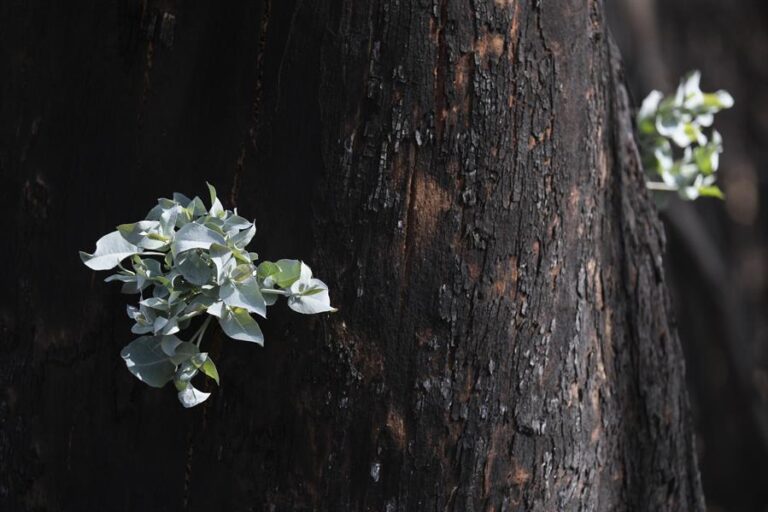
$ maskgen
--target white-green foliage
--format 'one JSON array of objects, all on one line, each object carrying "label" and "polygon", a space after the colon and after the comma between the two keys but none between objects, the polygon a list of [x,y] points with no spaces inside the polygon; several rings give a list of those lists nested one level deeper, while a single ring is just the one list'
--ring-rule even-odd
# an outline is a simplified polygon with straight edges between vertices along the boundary
[{"label": "white-green foliage", "polygon": [[[214,188],[209,184],[211,207],[207,209],[199,196],[192,199],[177,193],[171,199],[161,198],[144,220],[118,226],[117,230],[98,239],[94,254],[79,253],[85,265],[95,270],[120,269],[104,281],[121,281],[123,293],[140,295],[138,304],[127,308],[128,316],[135,321],[132,332],[141,336],[126,346],[121,353],[130,372],[149,386],[162,387],[173,380],[180,402],[187,408],[206,401],[209,395],[195,388],[190,380],[200,372],[219,383],[218,370],[208,354],[200,351],[200,344],[211,318],[216,318],[225,334],[234,339],[264,344],[262,332],[252,314],[266,318],[267,306],[273,305],[280,295],[285,296],[289,307],[298,313],[310,314],[336,311],[331,307],[327,285],[314,277],[308,265],[296,260],[263,261],[257,265],[258,254],[245,250],[255,233],[254,223],[222,207]],[[187,342],[176,336],[189,327],[197,317],[205,317],[200,326]],[[130,269],[121,263],[130,257]]]},{"label": "white-green foliage", "polygon": [[713,123],[715,113],[733,106],[734,100],[728,92],[721,90],[714,93],[703,93],[700,89],[700,72],[694,71],[684,77],[673,96],[664,97],[661,92],[654,90],[644,100],[637,116],[637,121],[643,164],[648,172],[658,175],[662,181],[649,181],[650,189],[677,191],[683,199],[693,200],[700,196],[724,197],[715,183],[719,162],[719,154],[723,151],[721,135],[712,128],[710,135],[706,133]]}]

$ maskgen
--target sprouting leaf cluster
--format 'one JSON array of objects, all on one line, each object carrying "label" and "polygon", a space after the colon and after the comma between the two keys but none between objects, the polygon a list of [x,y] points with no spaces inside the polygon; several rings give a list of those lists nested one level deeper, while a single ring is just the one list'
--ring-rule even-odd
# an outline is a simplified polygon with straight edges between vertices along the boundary
[{"label": "sprouting leaf cluster", "polygon": [[734,105],[734,100],[728,92],[721,90],[714,93],[703,93],[700,89],[700,72],[694,71],[685,76],[681,81],[675,94],[665,98],[661,92],[654,90],[644,100],[637,116],[640,148],[645,169],[656,178],[648,182],[649,188],[657,190],[677,191],[682,198],[692,200],[700,196],[723,197],[721,190],[715,183],[719,162],[719,156],[723,151],[721,135],[715,130],[709,130],[713,123],[715,114]]},{"label": "sprouting leaf cluster", "polygon": [[[297,260],[263,261],[257,264],[258,255],[246,249],[256,233],[255,223],[223,207],[210,183],[210,208],[198,197],[191,199],[176,192],[171,199],[161,198],[144,220],[123,225],[98,240],[94,254],[80,253],[83,262],[93,270],[119,270],[104,280],[122,282],[122,293],[139,295],[138,304],[127,306],[127,314],[134,322],[132,333],[140,335],[120,352],[129,371],[146,384],[160,388],[173,380],[180,402],[186,407],[192,407],[206,400],[211,395],[192,386],[192,378],[201,373],[219,383],[219,373],[209,354],[200,350],[203,337],[212,318],[217,320],[223,332],[231,338],[263,345],[264,337],[254,315],[266,318],[267,307],[273,305],[280,295],[286,297],[288,306],[299,313],[310,314],[336,311],[331,307],[327,284],[315,278],[307,265]],[[198,330],[186,341],[182,340],[181,333],[199,321]]]}]

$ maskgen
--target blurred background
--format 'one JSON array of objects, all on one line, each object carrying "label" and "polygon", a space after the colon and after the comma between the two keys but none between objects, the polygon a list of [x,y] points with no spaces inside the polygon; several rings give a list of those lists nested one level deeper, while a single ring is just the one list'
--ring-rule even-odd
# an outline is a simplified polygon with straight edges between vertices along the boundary
[{"label": "blurred background", "polygon": [[737,102],[733,108],[716,115],[715,127],[723,134],[725,148],[718,175],[727,200],[703,199],[688,203],[672,196],[662,210],[668,242],[666,263],[681,337],[687,359],[687,373],[705,495],[709,512],[768,511],[768,207],[768,2],[762,0],[617,0],[607,2],[613,35],[621,49],[633,102],[637,106],[653,88],[671,94],[684,73],[698,68],[702,73],[702,90],[712,92],[721,88],[730,92]]}]

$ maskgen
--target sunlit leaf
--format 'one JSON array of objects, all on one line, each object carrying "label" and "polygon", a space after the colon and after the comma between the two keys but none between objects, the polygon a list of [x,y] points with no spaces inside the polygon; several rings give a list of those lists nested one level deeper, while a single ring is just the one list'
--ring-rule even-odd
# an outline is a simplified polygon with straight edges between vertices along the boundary
[{"label": "sunlit leaf", "polygon": [[173,377],[176,367],[169,357],[161,348],[161,343],[165,336],[144,336],[135,340],[122,349],[121,354],[129,371],[142,381],[153,387],[162,387],[170,381]]},{"label": "sunlit leaf", "polygon": [[81,251],[80,256],[85,265],[94,270],[108,270],[114,268],[123,260],[142,251],[141,249],[125,240],[118,230],[104,236],[97,241],[96,246],[96,250],[92,255]]},{"label": "sunlit leaf", "polygon": [[245,341],[253,342],[263,346],[264,338],[261,330],[256,321],[249,315],[248,311],[242,308],[233,308],[228,306],[223,309],[222,315],[219,322],[225,334],[234,339]]},{"label": "sunlit leaf", "polygon": [[178,398],[181,404],[186,408],[190,408],[200,404],[207,400],[210,396],[211,393],[203,392],[197,389],[190,383],[186,381],[186,385],[178,392]]}]

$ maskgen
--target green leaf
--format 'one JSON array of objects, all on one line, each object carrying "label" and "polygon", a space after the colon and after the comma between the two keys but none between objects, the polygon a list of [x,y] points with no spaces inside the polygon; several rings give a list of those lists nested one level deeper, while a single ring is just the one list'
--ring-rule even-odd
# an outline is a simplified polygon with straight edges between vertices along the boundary
[{"label": "green leaf", "polygon": [[653,90],[643,101],[641,107],[638,113],[638,123],[641,133],[652,133],[655,129],[654,122],[657,110],[660,102],[664,95],[659,91]]},{"label": "green leaf", "polygon": [[180,328],[178,324],[178,319],[175,317],[168,318],[162,317],[156,317],[153,323],[153,330],[154,334],[170,335],[178,332]]},{"label": "green leaf", "polygon": [[210,195],[211,208],[209,211],[210,214],[216,217],[221,217],[225,212],[223,207],[217,196],[215,187],[209,183],[206,182]]},{"label": "green leaf", "polygon": [[237,282],[242,282],[252,277],[254,270],[251,264],[238,264],[230,273],[230,279]]},{"label": "green leaf", "polygon": [[698,190],[699,196],[706,197],[712,197],[722,199],[726,199],[721,189],[715,185],[710,186],[700,187]]},{"label": "green leaf", "polygon": [[299,281],[293,284],[290,289],[291,294],[288,298],[288,306],[295,311],[304,314],[314,314],[326,312],[333,312],[338,311],[330,305],[330,300],[327,285],[320,280],[310,278],[307,282]]},{"label": "green leaf", "polygon": [[169,306],[168,301],[160,298],[154,297],[150,297],[139,302],[139,304],[156,310],[165,312],[169,311]]},{"label": "green leaf", "polygon": [[224,307],[225,307],[223,302],[219,300],[210,305],[207,309],[207,313],[211,315],[220,319],[224,317]]},{"label": "green leaf", "polygon": [[208,295],[202,294],[198,295],[189,301],[184,311],[185,314],[195,313],[199,313],[207,310],[216,300],[216,299]]},{"label": "green leaf", "polygon": [[238,215],[230,215],[223,224],[222,228],[226,233],[230,235],[234,235],[244,230],[246,230],[254,226],[252,222]]},{"label": "green leaf", "polygon": [[279,271],[271,276],[275,283],[282,288],[287,288],[297,281],[301,276],[302,263],[297,260],[282,259],[275,263],[279,267]]},{"label": "green leaf", "polygon": [[250,277],[245,280],[240,282],[230,280],[221,287],[219,296],[227,306],[241,308],[266,318],[266,305],[265,300],[261,293],[257,280],[254,277]]},{"label": "green leaf", "polygon": [[727,91],[721,90],[714,93],[705,93],[703,96],[703,100],[704,106],[714,109],[717,111],[730,108],[734,105],[734,99]]},{"label": "green leaf", "polygon": [[210,396],[210,393],[203,392],[195,388],[191,383],[187,382],[185,386],[178,391],[178,398],[181,404],[186,408],[190,408],[200,404],[207,400]]},{"label": "green leaf", "polygon": [[118,226],[118,230],[125,239],[132,244],[150,250],[155,250],[163,247],[168,244],[169,239],[159,233],[160,227],[160,221],[144,220],[130,224],[123,224]]},{"label": "green leaf", "polygon": [[217,275],[216,282],[219,284],[223,283],[229,273],[236,263],[234,260],[234,256],[229,248],[223,245],[217,244],[212,244],[209,253],[212,261],[216,267]]},{"label": "green leaf", "polygon": [[199,248],[209,250],[212,244],[227,245],[223,236],[207,227],[196,223],[189,223],[182,227],[176,234],[172,246],[174,255],[193,249]]},{"label": "green leaf", "polygon": [[185,207],[190,203],[191,199],[187,197],[187,196],[183,194],[178,192],[174,192],[172,195],[173,201],[175,203],[177,203],[183,207]]},{"label": "green leaf", "polygon": [[117,266],[122,260],[133,255],[141,252],[141,249],[123,238],[119,231],[115,231],[100,238],[96,244],[96,250],[92,255],[81,251],[80,254],[82,260],[85,265],[94,270],[108,270]]},{"label": "green leaf", "polygon": [[265,278],[273,275],[280,272],[280,268],[275,263],[268,261],[264,261],[258,265],[257,270],[257,276],[260,280],[264,280]]},{"label": "green leaf", "polygon": [[204,374],[215,381],[218,386],[220,384],[220,380],[218,371],[214,363],[208,356],[199,368]]},{"label": "green leaf", "polygon": [[225,334],[234,339],[245,341],[253,342],[263,346],[264,339],[260,328],[254,319],[248,313],[244,308],[233,308],[228,306],[223,308],[222,315],[219,322]]},{"label": "green leaf", "polygon": [[197,366],[189,359],[181,363],[177,369],[174,376],[174,382],[177,384],[181,382],[189,382],[199,371]]},{"label": "green leaf", "polygon": [[183,211],[183,207],[177,204],[172,207],[163,210],[160,216],[160,232],[167,237],[172,237],[177,220]]},{"label": "green leaf", "polygon": [[240,249],[244,249],[251,241],[255,235],[256,231],[255,225],[251,224],[249,228],[236,234],[231,237],[231,241],[234,246]]},{"label": "green leaf", "polygon": [[122,349],[121,356],[124,360],[129,371],[140,380],[153,387],[162,387],[172,379],[177,366],[170,360],[168,356],[161,348],[161,343],[166,336],[143,336],[130,343]]},{"label": "green leaf", "polygon": [[200,197],[197,196],[187,205],[186,209],[189,213],[191,218],[199,217],[207,214],[208,212],[203,201]]},{"label": "green leaf", "polygon": [[213,276],[213,270],[198,251],[191,250],[181,253],[178,257],[176,266],[184,278],[189,282],[196,285],[201,286],[212,280]]},{"label": "green leaf", "polygon": [[126,283],[131,283],[136,282],[137,278],[136,274],[123,273],[119,273],[111,275],[104,279],[104,282],[109,282],[118,281]]},{"label": "green leaf", "polygon": [[200,353],[193,356],[190,361],[195,367],[219,384],[219,375],[216,367],[208,353]]},{"label": "green leaf", "polygon": [[183,341],[174,336],[164,336],[160,345],[163,352],[176,366],[190,359],[199,354],[199,348],[193,343]]},{"label": "green leaf", "polygon": [[217,199],[217,193],[215,187],[210,183],[206,181],[206,185],[209,191],[210,200],[210,204],[213,204]]},{"label": "green leaf", "polygon": [[694,159],[696,164],[703,174],[707,175],[711,174],[717,170],[719,158],[716,148],[709,146],[702,146],[700,147],[694,148],[693,153]]}]

